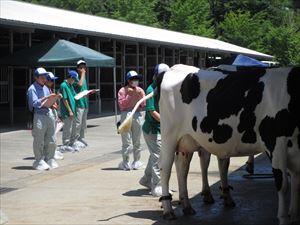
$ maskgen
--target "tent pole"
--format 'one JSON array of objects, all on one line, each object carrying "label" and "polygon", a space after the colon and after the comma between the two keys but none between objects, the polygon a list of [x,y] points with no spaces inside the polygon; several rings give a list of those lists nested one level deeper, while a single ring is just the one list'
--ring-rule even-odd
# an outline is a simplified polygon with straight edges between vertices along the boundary
[{"label": "tent pole", "polygon": [[[113,77],[114,93],[114,103],[115,119],[115,125],[117,122],[117,99],[116,94],[117,96],[116,91],[116,64],[113,68]],[[113,40],[113,49],[114,59],[116,59],[116,40]]]}]

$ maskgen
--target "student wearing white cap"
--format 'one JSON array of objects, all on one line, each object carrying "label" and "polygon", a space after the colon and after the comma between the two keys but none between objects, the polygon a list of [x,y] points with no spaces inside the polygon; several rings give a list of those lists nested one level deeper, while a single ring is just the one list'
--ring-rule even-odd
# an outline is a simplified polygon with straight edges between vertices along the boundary
[{"label": "student wearing white cap", "polygon": [[29,110],[34,113],[33,126],[32,134],[33,136],[33,148],[35,159],[33,164],[33,168],[39,170],[44,170],[53,169],[59,166],[58,165],[54,158],[55,148],[56,148],[54,135],[55,129],[55,117],[53,113],[49,108],[45,107],[43,103],[51,96],[49,90],[45,85],[47,78],[48,73],[45,69],[40,67],[36,69],[34,74],[35,82],[28,88],[27,95]]},{"label": "student wearing white cap", "polygon": [[72,151],[79,149],[72,149],[73,145],[78,137],[76,135],[76,124],[75,119],[77,114],[76,107],[76,103],[74,97],[76,95],[75,91],[73,87],[73,84],[76,80],[77,82],[79,81],[77,72],[73,70],[69,70],[71,71],[68,71],[67,79],[62,82],[60,86],[60,90],[59,90],[62,95],[62,98],[60,104],[60,111],[62,119],[64,124],[62,138],[63,145],[69,148],[71,152]]},{"label": "student wearing white cap", "polygon": [[[88,97],[86,96],[76,100],[77,109],[76,124],[76,134],[79,138],[77,139],[86,146],[88,145],[85,139],[85,131],[87,127],[87,122],[88,106]],[[87,90],[87,84],[86,77],[87,65],[85,61],[80,59],[77,63],[77,71],[79,75],[79,80],[78,82],[74,82],[73,86],[75,90],[76,94],[85,90]]]},{"label": "student wearing white cap", "polygon": [[[46,80],[45,84],[49,89],[50,93],[54,93],[54,89],[53,91],[55,80],[59,78],[57,77],[51,72],[49,72],[47,76],[47,82]],[[55,117],[55,131],[57,127],[57,125],[60,121],[61,122],[58,116],[58,105],[56,101],[50,109],[53,113]],[[61,152],[57,150],[57,139],[56,134],[54,134],[56,147],[54,158],[54,159],[59,160],[57,159],[62,159],[64,158],[62,153]],[[60,95],[59,95],[60,96],[59,98],[63,97]]]},{"label": "student wearing white cap", "polygon": [[[159,167],[158,163],[160,154],[161,143],[160,126],[160,116],[159,111],[158,100],[155,96],[147,100],[146,104],[146,108],[145,121],[142,128],[145,141],[149,150],[150,155],[148,161],[147,166],[145,170],[144,176],[140,179],[139,183],[144,186],[150,189],[153,196],[157,197],[162,195],[162,190],[160,180],[161,180]],[[157,77],[169,70],[169,66],[163,63],[156,65],[154,70],[153,83],[146,89],[146,94],[153,92],[157,86],[156,79],[157,81]]]},{"label": "student wearing white cap", "polygon": [[[140,157],[141,147],[140,141],[142,130],[141,128],[142,124],[142,115],[140,111],[145,105],[145,103],[142,103],[139,108],[134,114],[131,129],[129,132],[123,133],[121,134],[122,138],[122,156],[123,160],[119,165],[119,169],[124,170],[136,169],[140,169],[143,165],[140,161]],[[142,77],[135,72],[137,71],[130,71],[126,74],[125,78],[127,85],[119,90],[118,95],[118,101],[119,107],[121,111],[121,122],[123,122],[130,113],[138,101],[145,96],[144,90],[138,86],[139,84],[139,79]],[[133,146],[133,161],[131,165],[129,163],[129,153],[131,142]]]}]

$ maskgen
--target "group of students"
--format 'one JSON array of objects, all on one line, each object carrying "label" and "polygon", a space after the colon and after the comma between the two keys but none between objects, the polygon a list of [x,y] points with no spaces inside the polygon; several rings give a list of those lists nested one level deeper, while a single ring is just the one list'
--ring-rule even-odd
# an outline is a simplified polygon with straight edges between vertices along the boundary
[{"label": "group of students", "polygon": [[[160,118],[158,100],[156,96],[154,96],[146,101],[146,103],[142,103],[133,116],[132,125],[130,131],[121,134],[122,140],[122,160],[119,165],[119,169],[127,171],[132,169],[135,170],[143,168],[143,164],[140,160],[141,156],[141,146],[140,139],[142,132],[150,154],[146,168],[143,176],[139,181],[140,184],[150,190],[153,196],[157,197],[162,195],[162,190],[160,181],[159,158],[161,145],[160,124]],[[130,114],[137,102],[145,96],[144,90],[138,86],[142,75],[138,75],[136,71],[129,71],[126,75],[125,79],[127,84],[118,91],[118,102],[121,113],[121,122],[123,122]],[[164,73],[169,70],[169,66],[163,63],[156,65],[154,71],[153,80],[146,90],[146,94],[149,94],[154,91],[157,86],[157,78]],[[131,142],[132,142],[133,160],[131,164],[129,161],[129,154]],[[143,121],[141,112],[145,108],[146,113]]]},{"label": "group of students", "polygon": [[[85,61],[79,60],[77,63],[77,71],[73,70],[69,70],[66,78],[61,84],[57,94],[54,90],[54,83],[57,78],[52,72],[47,71],[41,67],[36,69],[34,73],[35,82],[29,87],[27,92],[28,106],[33,115],[33,125],[32,129],[33,143],[33,149],[35,160],[33,163],[33,168],[37,170],[47,170],[57,168],[58,166],[56,159],[62,159],[64,155],[60,152],[67,151],[78,151],[88,145],[84,138],[85,138],[85,133],[88,108],[88,101],[87,97],[83,97],[75,101],[75,95],[87,89],[86,77],[87,65]],[[58,152],[56,135],[63,123],[63,129],[62,140],[63,146],[60,147]]]}]

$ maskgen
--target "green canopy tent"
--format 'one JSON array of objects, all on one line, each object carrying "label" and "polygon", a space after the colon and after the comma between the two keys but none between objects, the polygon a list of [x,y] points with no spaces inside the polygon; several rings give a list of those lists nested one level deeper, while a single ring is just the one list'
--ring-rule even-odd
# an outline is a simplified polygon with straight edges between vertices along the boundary
[{"label": "green canopy tent", "polygon": [[107,56],[87,47],[65,40],[59,39],[52,39],[52,40],[39,44],[29,48],[18,51],[11,55],[4,57],[0,59],[0,65],[9,66],[17,66],[36,67],[40,66],[47,67],[75,67],[77,60],[82,60],[86,61],[89,67],[109,67],[113,68],[114,94],[114,100],[115,116],[117,117],[116,89],[116,78],[115,59],[109,56]]}]

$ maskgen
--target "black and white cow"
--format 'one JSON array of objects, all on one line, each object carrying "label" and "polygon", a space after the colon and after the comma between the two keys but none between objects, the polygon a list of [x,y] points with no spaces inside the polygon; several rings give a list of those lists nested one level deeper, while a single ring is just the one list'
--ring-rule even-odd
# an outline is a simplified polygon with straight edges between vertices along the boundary
[{"label": "black and white cow", "polygon": [[[291,222],[299,221],[300,187],[300,67],[271,69],[257,68],[238,68],[234,71],[216,71],[200,70],[194,67],[183,65],[175,65],[159,79],[158,89],[160,97],[159,106],[160,106],[162,143],[160,160],[161,180],[163,195],[161,199],[164,211],[164,217],[168,219],[175,218],[171,203],[171,198],[169,194],[169,178],[176,151],[191,152],[202,147],[222,160],[231,157],[253,155],[266,151],[271,161],[279,198],[278,207],[278,217],[280,224],[287,224]],[[190,161],[183,157],[177,159],[177,170],[179,182],[179,194],[184,206],[190,214],[194,214],[188,199],[186,180]],[[291,176],[291,198],[290,207],[288,213],[287,196],[288,183],[287,170]]]}]

